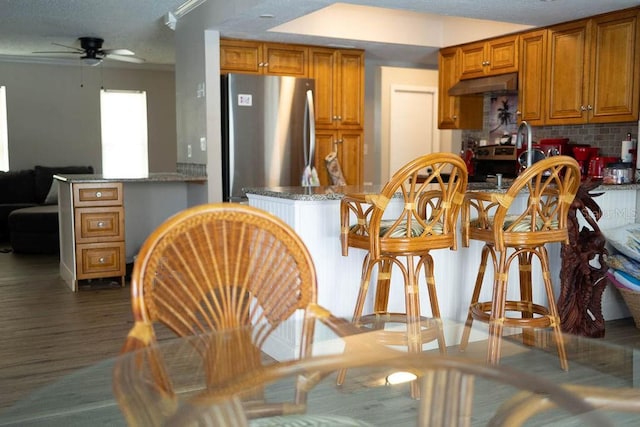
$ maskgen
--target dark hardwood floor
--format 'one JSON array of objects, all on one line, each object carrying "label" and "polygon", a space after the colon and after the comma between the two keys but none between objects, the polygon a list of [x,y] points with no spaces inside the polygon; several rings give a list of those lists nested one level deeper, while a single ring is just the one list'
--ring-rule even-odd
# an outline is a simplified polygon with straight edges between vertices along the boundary
[{"label": "dark hardwood floor", "polygon": [[[95,281],[82,287],[78,293],[72,293],[59,276],[58,256],[21,255],[10,253],[0,253],[0,332],[1,336],[0,357],[0,410],[27,396],[31,392],[73,371],[118,354],[125,337],[132,325],[129,289],[107,281]],[[640,332],[630,318],[607,322],[607,335],[605,339],[630,346],[640,347]]]}]

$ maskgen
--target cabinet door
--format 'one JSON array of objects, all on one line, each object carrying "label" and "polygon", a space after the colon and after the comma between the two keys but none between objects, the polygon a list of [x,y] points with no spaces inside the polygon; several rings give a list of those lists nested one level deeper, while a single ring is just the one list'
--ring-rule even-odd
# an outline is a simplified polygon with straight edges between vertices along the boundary
[{"label": "cabinet door", "polygon": [[481,77],[485,75],[485,67],[486,63],[485,56],[485,41],[466,44],[460,47],[460,79]]},{"label": "cabinet door", "polygon": [[315,162],[319,180],[321,185],[330,185],[332,184],[326,169],[325,159],[328,154],[335,151],[342,170],[343,174],[348,185],[360,185],[362,182],[362,131],[356,130],[352,131],[322,130],[316,130],[316,157]]},{"label": "cabinet door", "polygon": [[456,97],[448,95],[448,90],[459,81],[458,62],[458,48],[446,48],[440,50],[439,57],[439,85],[438,120],[438,127],[441,129],[456,129],[458,120],[456,105]]},{"label": "cabinet door", "polygon": [[520,35],[520,59],[518,109],[518,120],[524,120],[533,125],[544,125],[544,108],[546,61],[547,30],[538,30],[532,32]]},{"label": "cabinet door", "polygon": [[363,136],[362,131],[353,130],[355,131],[344,130],[340,132],[339,137],[340,144],[339,156],[346,182],[350,185],[361,185],[363,178],[362,158],[363,156]]},{"label": "cabinet door", "polygon": [[640,69],[640,55],[637,50],[640,45],[638,27],[638,9],[614,14],[605,15],[592,20],[591,38],[592,39],[588,113],[590,122],[596,123],[607,122],[625,122],[638,120],[639,91],[638,84]]},{"label": "cabinet door", "polygon": [[220,39],[220,64],[221,72],[225,73],[234,72],[239,72],[253,74],[262,74],[262,44],[258,42],[231,40]]},{"label": "cabinet door", "polygon": [[503,74],[518,71],[518,35],[497,38],[487,41],[471,43],[460,46],[460,79],[464,79],[481,77],[489,75]]},{"label": "cabinet door", "polygon": [[335,123],[334,121],[333,106],[335,102],[335,96],[334,83],[337,79],[336,75],[337,69],[335,65],[335,58],[334,51],[329,49],[320,49],[312,48],[309,53],[310,61],[310,67],[309,76],[315,80],[315,89],[314,93],[315,101],[316,126],[323,127],[334,127]]},{"label": "cabinet door", "polygon": [[338,71],[339,81],[337,87],[339,95],[336,97],[339,104],[334,110],[338,113],[339,127],[361,128],[363,123],[364,109],[364,53],[360,51],[339,51],[339,73]]},{"label": "cabinet door", "polygon": [[265,44],[263,47],[263,67],[264,73],[271,75],[287,75],[305,77],[308,75],[308,49],[302,46],[278,44]]},{"label": "cabinet door", "polygon": [[515,35],[513,36],[501,37],[487,42],[485,57],[486,57],[485,73],[490,75],[514,72],[518,72],[518,43],[519,37]]},{"label": "cabinet door", "polygon": [[549,33],[547,85],[547,114],[546,123],[554,125],[561,124],[572,124],[583,123],[586,119],[586,103],[588,86],[583,83],[588,81],[588,73],[589,53],[587,47],[587,42],[589,38],[589,28],[588,21],[584,20],[552,27]]}]

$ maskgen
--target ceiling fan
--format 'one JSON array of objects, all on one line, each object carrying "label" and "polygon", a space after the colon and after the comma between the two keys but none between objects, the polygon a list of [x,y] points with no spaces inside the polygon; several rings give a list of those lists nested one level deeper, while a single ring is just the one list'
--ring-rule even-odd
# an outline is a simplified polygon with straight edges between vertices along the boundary
[{"label": "ceiling fan", "polygon": [[85,63],[89,65],[98,65],[105,59],[121,61],[133,63],[145,63],[144,59],[135,57],[133,51],[126,49],[103,49],[102,46],[104,42],[103,38],[93,37],[79,37],[81,48],[63,45],[58,43],[51,43],[74,51],[48,51],[32,52],[36,54],[72,54],[76,55],[81,54],[80,59]]}]

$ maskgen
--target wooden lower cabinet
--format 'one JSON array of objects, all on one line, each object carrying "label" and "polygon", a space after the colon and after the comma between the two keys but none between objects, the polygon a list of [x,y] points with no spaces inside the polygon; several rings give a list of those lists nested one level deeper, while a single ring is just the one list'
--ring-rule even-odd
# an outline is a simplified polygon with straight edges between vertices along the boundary
[{"label": "wooden lower cabinet", "polygon": [[347,185],[358,185],[362,183],[363,175],[362,159],[363,145],[363,132],[358,130],[351,131],[347,130],[336,131],[330,130],[316,130],[316,156],[315,163],[321,185],[333,185],[327,171],[325,160],[326,156],[335,151],[346,181]]},{"label": "wooden lower cabinet", "polygon": [[123,287],[125,283],[126,259],[123,192],[123,184],[119,182],[59,182],[59,212],[61,243],[60,265],[62,277],[73,291],[78,291],[78,280],[118,277]]}]

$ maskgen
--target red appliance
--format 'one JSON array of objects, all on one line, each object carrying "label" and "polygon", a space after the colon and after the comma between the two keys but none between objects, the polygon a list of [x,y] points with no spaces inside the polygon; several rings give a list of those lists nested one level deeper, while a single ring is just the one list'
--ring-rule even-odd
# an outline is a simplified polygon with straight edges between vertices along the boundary
[{"label": "red appliance", "polygon": [[615,157],[609,157],[595,156],[590,159],[589,162],[588,172],[588,176],[595,178],[603,178],[603,169],[608,166],[608,164],[617,162],[619,158]]},{"label": "red appliance", "polygon": [[587,177],[588,171],[589,162],[592,157],[598,156],[599,150],[597,147],[591,147],[588,145],[575,145],[572,149],[575,158],[578,162],[580,166],[583,179]]}]

